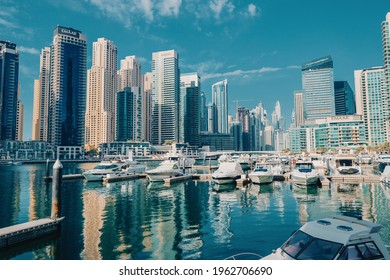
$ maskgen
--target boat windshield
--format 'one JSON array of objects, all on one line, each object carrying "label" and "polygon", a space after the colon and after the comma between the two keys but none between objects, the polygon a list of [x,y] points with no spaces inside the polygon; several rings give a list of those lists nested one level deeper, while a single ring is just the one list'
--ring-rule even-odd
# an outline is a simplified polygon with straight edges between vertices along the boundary
[{"label": "boat windshield", "polygon": [[310,163],[298,163],[300,164],[296,164],[296,168],[299,169],[311,169],[309,170],[313,169],[313,165]]},{"label": "boat windshield", "polygon": [[293,258],[300,260],[332,260],[337,254],[341,248],[342,244],[329,241],[321,239],[315,238],[299,230],[293,234],[287,242],[283,245],[281,249],[286,253]]},{"label": "boat windshield", "polygon": [[353,166],[353,162],[352,159],[340,159],[339,162],[339,166]]},{"label": "boat windshield", "polygon": [[114,165],[116,164],[112,165],[98,165],[93,169],[98,170],[107,170],[114,169],[118,168],[118,165]]},{"label": "boat windshield", "polygon": [[255,167],[254,171],[259,172],[267,172],[268,170],[268,168],[264,166],[259,166]]}]

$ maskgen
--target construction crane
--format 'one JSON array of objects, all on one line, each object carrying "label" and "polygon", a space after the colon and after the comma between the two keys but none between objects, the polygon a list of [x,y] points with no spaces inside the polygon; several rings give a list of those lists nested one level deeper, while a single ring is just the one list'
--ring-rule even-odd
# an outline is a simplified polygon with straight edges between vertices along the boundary
[{"label": "construction crane", "polygon": [[242,99],[238,100],[240,99],[236,99],[231,102],[234,102],[236,103],[236,113],[238,109],[238,104],[239,100],[241,102],[249,101],[253,101],[253,99]]}]

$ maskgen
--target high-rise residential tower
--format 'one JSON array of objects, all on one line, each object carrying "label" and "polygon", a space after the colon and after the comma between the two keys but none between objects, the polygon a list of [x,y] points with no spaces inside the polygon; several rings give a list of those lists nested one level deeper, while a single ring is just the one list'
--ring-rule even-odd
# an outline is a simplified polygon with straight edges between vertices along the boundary
[{"label": "high-rise residential tower", "polygon": [[304,109],[303,96],[303,92],[301,91],[294,91],[294,104],[295,122],[295,127],[299,127],[300,125],[304,123]]},{"label": "high-rise residential tower", "polygon": [[366,138],[370,146],[375,146],[383,143],[386,139],[385,130],[385,120],[383,112],[383,93],[382,88],[385,76],[384,73],[385,71],[383,67],[375,67],[370,69],[358,70],[354,72],[356,103],[356,111],[358,115],[362,115],[365,127]]},{"label": "high-rise residential tower", "polygon": [[41,50],[40,61],[40,70],[39,79],[34,80],[34,102],[33,113],[32,136],[32,140],[47,141],[48,139],[48,123],[49,107],[50,87],[49,89],[50,81],[50,47],[46,47]]},{"label": "high-rise residential tower", "polygon": [[72,28],[57,26],[54,30],[54,35],[51,47],[50,97],[49,114],[49,135],[48,139],[51,144],[58,146],[83,146],[85,137],[86,86],[86,81],[87,71],[86,67],[87,55],[87,45],[86,36],[79,31]]},{"label": "high-rise residential tower", "polygon": [[154,52],[152,55],[152,71],[153,77],[152,100],[152,135],[151,140],[152,144],[160,145],[168,141],[178,142],[178,138],[179,106],[180,79],[179,68],[179,54],[174,50],[167,50],[169,51]]},{"label": "high-rise residential tower", "polygon": [[346,81],[335,81],[334,83],[335,99],[335,115],[352,115],[356,113],[355,98],[354,93],[351,88],[348,82]]},{"label": "high-rise residential tower", "polygon": [[382,22],[382,41],[384,61],[384,78],[383,89],[384,101],[383,112],[385,120],[386,134],[386,141],[390,141],[390,12],[388,12],[385,21]]},{"label": "high-rise residential tower", "polygon": [[214,107],[213,120],[213,133],[222,133],[224,134],[229,133],[228,128],[228,84],[227,79],[216,83],[212,85],[212,103]]},{"label": "high-rise residential tower", "polygon": [[199,146],[200,122],[200,101],[201,79],[197,73],[184,73],[180,75],[180,97],[179,120],[179,142],[183,143],[187,143],[192,146]]},{"label": "high-rise residential tower", "polygon": [[17,113],[16,132],[16,140],[21,141],[23,141],[23,137],[24,121],[24,106],[20,98],[20,83],[18,86],[17,109]]},{"label": "high-rise residential tower", "polygon": [[250,118],[249,109],[245,107],[238,107],[237,110],[236,115],[236,120],[241,123],[242,131],[242,150],[245,151],[249,151],[251,150],[250,131]]},{"label": "high-rise residential tower", "polygon": [[88,71],[87,94],[87,99],[85,119],[85,146],[97,148],[101,143],[109,143],[115,140],[115,97],[117,90],[117,48],[112,41],[104,38],[99,38],[98,41],[93,43],[92,52],[92,66]]},{"label": "high-rise residential tower", "polygon": [[200,95],[200,106],[199,111],[200,109],[200,131],[206,131],[208,130],[207,123],[208,114],[207,111],[207,105],[206,96],[203,91],[202,91]]},{"label": "high-rise residential tower", "polygon": [[146,72],[143,76],[143,101],[142,118],[143,128],[142,139],[143,139],[147,141],[151,141],[151,137],[152,117],[152,92],[153,80],[153,76],[151,72]]},{"label": "high-rise residential tower", "polygon": [[16,44],[6,41],[0,41],[0,140],[15,140],[17,132],[17,120],[18,98],[19,61],[19,55]]},{"label": "high-rise residential tower", "polygon": [[304,105],[305,119],[311,120],[314,119],[324,118],[335,115],[334,94],[333,60],[329,55],[309,62],[302,66],[302,81]]}]

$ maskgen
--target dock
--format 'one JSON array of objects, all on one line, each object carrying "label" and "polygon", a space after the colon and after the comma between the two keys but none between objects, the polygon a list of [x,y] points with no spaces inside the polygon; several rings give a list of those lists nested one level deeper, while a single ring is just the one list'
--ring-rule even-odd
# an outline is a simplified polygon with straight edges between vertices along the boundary
[{"label": "dock", "polygon": [[3,228],[0,229],[0,249],[19,244],[23,242],[32,240],[58,231],[60,224],[64,217],[56,219],[46,218],[28,222],[16,225]]},{"label": "dock", "polygon": [[[84,176],[81,174],[69,174],[67,175],[62,175],[62,180],[71,180],[84,179]],[[44,179],[46,182],[51,182],[53,178],[52,176],[48,176],[44,177]]]},{"label": "dock", "polygon": [[181,182],[184,181],[191,180],[193,179],[193,175],[189,174],[190,175],[185,175],[176,177],[168,178],[164,179],[164,185],[167,186],[171,186],[169,185],[173,184],[177,182]]},{"label": "dock", "polygon": [[119,174],[114,177],[108,176],[111,174],[108,174],[107,177],[103,178],[103,182],[107,183],[114,182],[122,181],[127,180],[132,180],[142,178],[146,178],[146,174],[137,174],[121,175]]},{"label": "dock", "polygon": [[331,182],[338,183],[338,182],[343,183],[379,183],[380,181],[380,176],[378,175],[370,174],[368,175],[347,175],[339,176],[341,175],[331,176],[327,176],[327,177]]}]

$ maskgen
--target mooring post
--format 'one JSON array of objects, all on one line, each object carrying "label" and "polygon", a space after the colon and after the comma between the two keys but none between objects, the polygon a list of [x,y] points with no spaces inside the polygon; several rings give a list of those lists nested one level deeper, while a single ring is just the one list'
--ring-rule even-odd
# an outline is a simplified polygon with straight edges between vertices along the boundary
[{"label": "mooring post", "polygon": [[49,159],[47,159],[46,164],[46,177],[47,179],[50,175],[49,166]]},{"label": "mooring post", "polygon": [[61,203],[61,193],[62,175],[62,171],[63,167],[59,159],[57,159],[53,167],[52,191],[52,200],[51,217],[52,219],[56,219],[60,217],[61,211],[60,207]]}]

